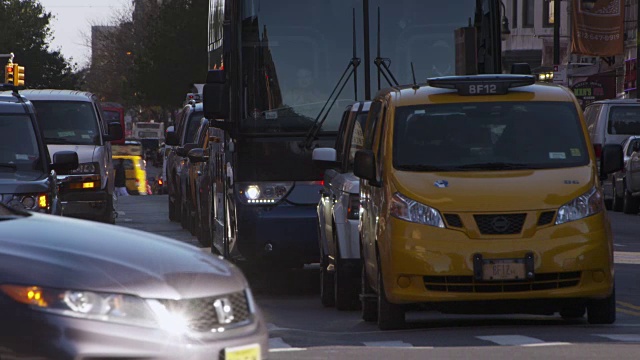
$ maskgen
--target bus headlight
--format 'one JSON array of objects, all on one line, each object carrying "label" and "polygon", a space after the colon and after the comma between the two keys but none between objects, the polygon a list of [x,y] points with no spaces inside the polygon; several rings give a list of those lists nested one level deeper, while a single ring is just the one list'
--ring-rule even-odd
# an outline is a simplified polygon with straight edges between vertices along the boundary
[{"label": "bus headlight", "polygon": [[239,189],[240,199],[244,202],[250,204],[266,205],[267,204],[274,204],[282,200],[290,191],[293,185],[292,183],[253,183],[251,184],[239,184]]},{"label": "bus headlight", "polygon": [[557,215],[556,225],[557,225],[577,220],[594,215],[604,210],[604,202],[602,193],[595,187],[586,193],[574,199],[560,208]]}]

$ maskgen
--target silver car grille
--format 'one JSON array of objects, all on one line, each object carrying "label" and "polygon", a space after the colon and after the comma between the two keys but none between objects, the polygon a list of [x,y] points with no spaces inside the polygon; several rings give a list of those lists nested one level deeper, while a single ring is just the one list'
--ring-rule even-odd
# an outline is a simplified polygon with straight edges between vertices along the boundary
[{"label": "silver car grille", "polygon": [[[239,326],[247,322],[251,318],[251,313],[245,292],[244,291],[225,295],[210,297],[192,299],[176,300],[159,300],[171,313],[180,313],[187,319],[189,328],[195,332],[209,332],[221,328]],[[228,307],[226,312],[221,312],[223,307]]]}]

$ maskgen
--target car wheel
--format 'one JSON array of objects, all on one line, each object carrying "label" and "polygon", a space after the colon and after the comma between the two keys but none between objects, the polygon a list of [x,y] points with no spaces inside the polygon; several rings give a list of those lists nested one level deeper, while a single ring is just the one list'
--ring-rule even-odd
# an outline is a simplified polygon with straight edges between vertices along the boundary
[{"label": "car wheel", "polygon": [[639,206],[636,198],[627,190],[625,185],[624,189],[623,204],[622,212],[626,214],[637,214],[639,209],[638,210]]},{"label": "car wheel", "polygon": [[623,197],[619,195],[616,189],[617,188],[615,184],[616,183],[616,179],[614,177],[613,182],[613,190],[612,188],[613,194],[611,208],[611,210],[619,212],[622,211],[623,205]]},{"label": "car wheel", "polygon": [[331,307],[335,305],[334,282],[334,274],[328,271],[329,262],[329,258],[324,252],[322,245],[320,247],[320,292],[321,302],[323,306],[327,307]]},{"label": "car wheel", "polygon": [[361,316],[364,321],[369,322],[374,322],[378,320],[377,298],[372,288],[369,286],[364,265],[361,268],[361,292],[360,296],[361,304]]},{"label": "car wheel", "polygon": [[380,266],[378,266],[377,282],[378,286],[378,297],[377,295],[378,311],[377,322],[380,330],[394,330],[404,327],[405,321],[405,308],[401,305],[391,303],[387,300]]},{"label": "car wheel", "polygon": [[334,228],[333,236],[336,247],[336,252],[334,269],[334,283],[335,303],[336,309],[342,311],[357,310],[359,306],[358,281],[358,277],[354,275],[355,270],[351,263],[347,263],[341,259],[337,236],[337,232]]},{"label": "car wheel", "polygon": [[103,215],[102,222],[110,224],[115,224],[116,222],[115,208],[114,207],[113,195],[109,196],[107,196],[107,199],[105,208],[105,212]]},{"label": "car wheel", "polygon": [[616,318],[616,310],[615,287],[611,295],[604,299],[592,300],[587,305],[587,316],[589,324],[611,324],[615,322]]},{"label": "car wheel", "polygon": [[566,320],[571,320],[578,319],[584,317],[584,316],[586,312],[586,307],[583,305],[577,305],[579,306],[574,306],[570,307],[562,308],[560,312],[561,317]]}]

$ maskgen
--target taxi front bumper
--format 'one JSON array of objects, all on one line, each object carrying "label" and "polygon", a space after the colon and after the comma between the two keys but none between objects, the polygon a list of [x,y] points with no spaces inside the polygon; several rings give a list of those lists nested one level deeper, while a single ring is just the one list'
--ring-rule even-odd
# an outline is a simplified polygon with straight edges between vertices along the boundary
[{"label": "taxi front bumper", "polygon": [[[388,242],[379,242],[383,276],[387,298],[393,303],[409,303],[524,300],[538,299],[559,300],[565,299],[582,300],[604,298],[611,294],[614,282],[612,237],[603,213],[580,220],[560,225],[551,225],[537,230],[533,236],[525,238],[469,238],[465,232],[410,223],[393,218],[389,221],[386,231]],[[477,266],[473,260],[479,255],[484,259],[524,259],[528,254],[532,254],[533,279],[489,281],[477,277]]]}]

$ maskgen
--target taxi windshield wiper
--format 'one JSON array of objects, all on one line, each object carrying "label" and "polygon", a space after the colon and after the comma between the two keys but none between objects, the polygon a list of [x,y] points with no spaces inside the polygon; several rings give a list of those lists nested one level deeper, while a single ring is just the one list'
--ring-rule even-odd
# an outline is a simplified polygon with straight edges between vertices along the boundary
[{"label": "taxi windshield wiper", "polygon": [[403,171],[449,171],[456,170],[456,168],[448,167],[437,166],[427,165],[400,165],[396,166],[397,169]]},{"label": "taxi windshield wiper", "polygon": [[530,164],[517,163],[503,162],[487,162],[485,163],[467,164],[465,165],[457,166],[458,169],[467,170],[477,169],[482,170],[509,170],[532,169],[537,167]]}]

